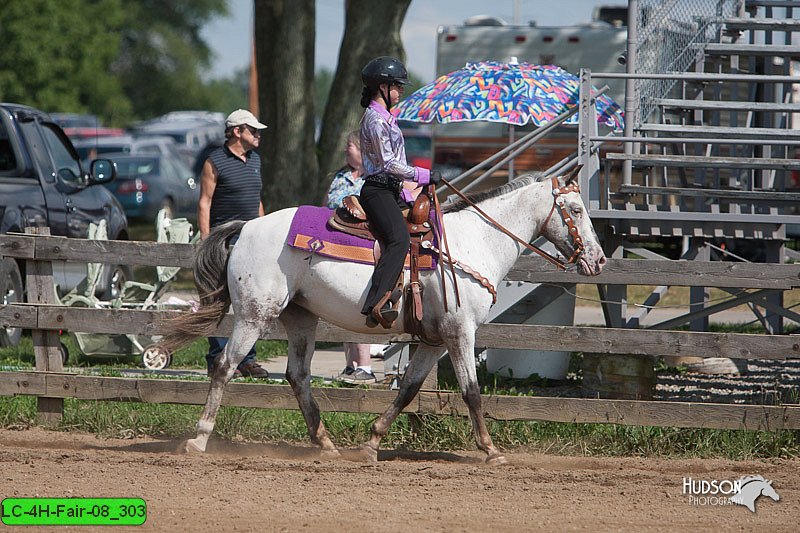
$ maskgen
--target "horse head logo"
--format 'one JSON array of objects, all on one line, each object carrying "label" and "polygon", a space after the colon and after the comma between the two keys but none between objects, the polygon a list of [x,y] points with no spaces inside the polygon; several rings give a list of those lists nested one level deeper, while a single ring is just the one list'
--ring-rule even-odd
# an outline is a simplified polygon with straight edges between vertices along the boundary
[{"label": "horse head logo", "polygon": [[739,480],[740,490],[730,498],[731,502],[737,504],[746,506],[751,512],[755,512],[755,501],[762,495],[767,496],[777,502],[780,498],[778,494],[772,486],[772,481],[765,480],[761,475],[756,476],[750,476],[744,477]]}]

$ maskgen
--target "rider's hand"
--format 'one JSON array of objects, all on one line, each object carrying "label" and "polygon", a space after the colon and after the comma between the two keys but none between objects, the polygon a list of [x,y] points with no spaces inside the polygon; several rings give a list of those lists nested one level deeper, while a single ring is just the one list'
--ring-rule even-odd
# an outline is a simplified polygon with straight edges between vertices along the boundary
[{"label": "rider's hand", "polygon": [[441,181],[442,177],[441,172],[436,170],[432,170],[431,172],[430,170],[430,183],[434,185],[438,185]]}]

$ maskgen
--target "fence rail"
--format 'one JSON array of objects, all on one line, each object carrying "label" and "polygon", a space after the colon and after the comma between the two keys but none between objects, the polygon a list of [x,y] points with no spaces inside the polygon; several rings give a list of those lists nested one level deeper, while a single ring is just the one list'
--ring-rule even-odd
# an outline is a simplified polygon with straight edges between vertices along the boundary
[{"label": "fence rail", "polygon": [[[565,271],[558,270],[542,257],[521,256],[505,278],[510,281],[525,281],[539,283],[586,283],[597,284],[697,286],[787,290],[800,286],[800,265],[770,264],[768,270],[763,264],[732,262],[661,261],[609,258],[601,274],[591,278],[578,274],[575,270]],[[196,245],[131,241],[100,241],[49,236],[12,235],[0,235],[0,255],[24,260],[85,262],[89,259],[101,263],[146,266],[174,266],[192,269]]]},{"label": "fence rail", "polygon": [[[39,398],[40,413],[58,416],[64,398],[191,404],[204,404],[208,388],[208,382],[87,376],[60,372],[50,355],[56,330],[96,333],[131,333],[155,336],[164,332],[174,311],[153,311],[55,306],[47,297],[34,303],[0,305],[0,326],[33,329],[38,370],[56,371],[0,372],[0,395],[33,395]],[[477,329],[477,347],[571,351],[607,354],[617,354],[775,359],[800,358],[800,335],[768,335],[560,326],[486,324]],[[538,398],[483,395],[485,416],[501,420],[532,420],[751,430],[800,429],[800,405],[766,406],[570,398]],[[508,276],[508,280],[547,283],[577,283],[709,286],[785,290],[800,286],[800,265],[760,265],[744,263],[610,259],[602,275],[592,278],[555,270],[541,258],[521,257]],[[52,260],[191,267],[195,248],[191,245],[85,240],[46,236],[0,235],[0,255],[19,259],[36,268],[37,284],[47,285],[47,271]],[[314,394],[323,410],[381,414],[394,398],[394,391],[314,388]],[[233,406],[294,409],[298,407],[288,386],[232,383],[226,387],[224,404]],[[458,392],[423,390],[405,412],[467,416],[467,411]],[[397,336],[356,334],[321,321],[317,333],[318,340],[342,342],[411,341],[408,335]],[[218,325],[217,334],[227,337],[232,329],[232,315]],[[269,338],[285,338],[285,332],[279,327]]]},{"label": "fence rail", "polygon": [[[800,358],[800,335],[772,335],[651,330],[646,333],[636,329],[575,326],[553,326],[505,324],[483,324],[477,331],[476,348],[529,349],[563,351],[578,351],[595,353],[664,356],[682,356],[774,359],[778,360]],[[28,329],[77,331],[86,333],[135,334],[155,336],[164,334],[170,327],[165,321],[175,315],[175,311],[148,311],[125,309],[102,309],[40,305],[0,305],[0,321],[3,325]],[[321,342],[412,342],[410,335],[371,335],[354,333],[320,321],[316,337]],[[232,333],[233,318],[229,315],[218,325],[215,335],[227,337]],[[286,339],[286,333],[281,324],[276,324],[275,330],[264,339]]]},{"label": "fence rail", "polygon": [[[611,400],[482,395],[482,410],[485,416],[497,420],[530,420],[572,423],[612,423],[622,425],[775,431],[800,428],[800,407],[652,401]],[[0,372],[0,396],[33,395],[62,399],[71,398],[95,400],[201,405],[205,403],[209,382],[88,376],[49,372]],[[388,408],[396,395],[394,391],[369,389],[314,388],[312,392],[322,411],[381,414]],[[290,386],[241,383],[232,383],[226,386],[222,404],[226,406],[278,409],[299,409]],[[404,413],[448,415],[466,417],[469,411],[457,391],[423,391],[405,408]]]}]

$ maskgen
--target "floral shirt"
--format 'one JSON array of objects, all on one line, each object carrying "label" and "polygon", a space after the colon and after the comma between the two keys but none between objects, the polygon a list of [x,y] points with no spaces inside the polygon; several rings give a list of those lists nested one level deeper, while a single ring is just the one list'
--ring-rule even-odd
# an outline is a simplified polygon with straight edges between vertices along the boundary
[{"label": "floral shirt", "polygon": [[353,195],[359,195],[364,181],[363,176],[354,177],[351,168],[345,167],[337,172],[334,177],[329,188],[327,198],[327,208],[334,209],[341,206],[343,200],[346,196]]}]

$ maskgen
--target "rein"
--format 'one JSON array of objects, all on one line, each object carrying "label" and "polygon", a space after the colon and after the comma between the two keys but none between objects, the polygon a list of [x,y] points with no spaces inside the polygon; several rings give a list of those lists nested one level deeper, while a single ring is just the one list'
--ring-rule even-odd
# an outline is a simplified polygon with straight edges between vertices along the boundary
[{"label": "rein", "polygon": [[[450,257],[449,245],[447,240],[443,217],[439,200],[436,191],[435,185],[431,184],[429,187],[429,193],[433,199],[437,222],[441,236],[441,240],[443,243],[444,254],[442,249],[438,250],[441,275],[441,280],[444,309],[445,313],[448,313],[447,294],[445,288],[445,277],[443,255]],[[455,274],[455,268],[453,262],[449,260],[450,269],[453,280],[455,298],[456,300],[456,309],[461,305],[457,278]]]},{"label": "rein", "polygon": [[[552,177],[552,193],[554,197],[552,208],[542,227],[546,226],[557,206],[575,244],[575,251],[567,263],[569,264],[575,262],[584,250],[583,242],[573,221],[566,211],[565,203],[561,196],[570,192],[580,192],[579,186],[574,182],[563,187],[559,187],[557,178]],[[515,235],[486,213],[473,202],[462,192],[442,177],[441,181],[452,190],[464,201],[499,230],[523,246],[546,259],[558,268],[566,271],[567,265],[547,252],[527,242]]]}]

